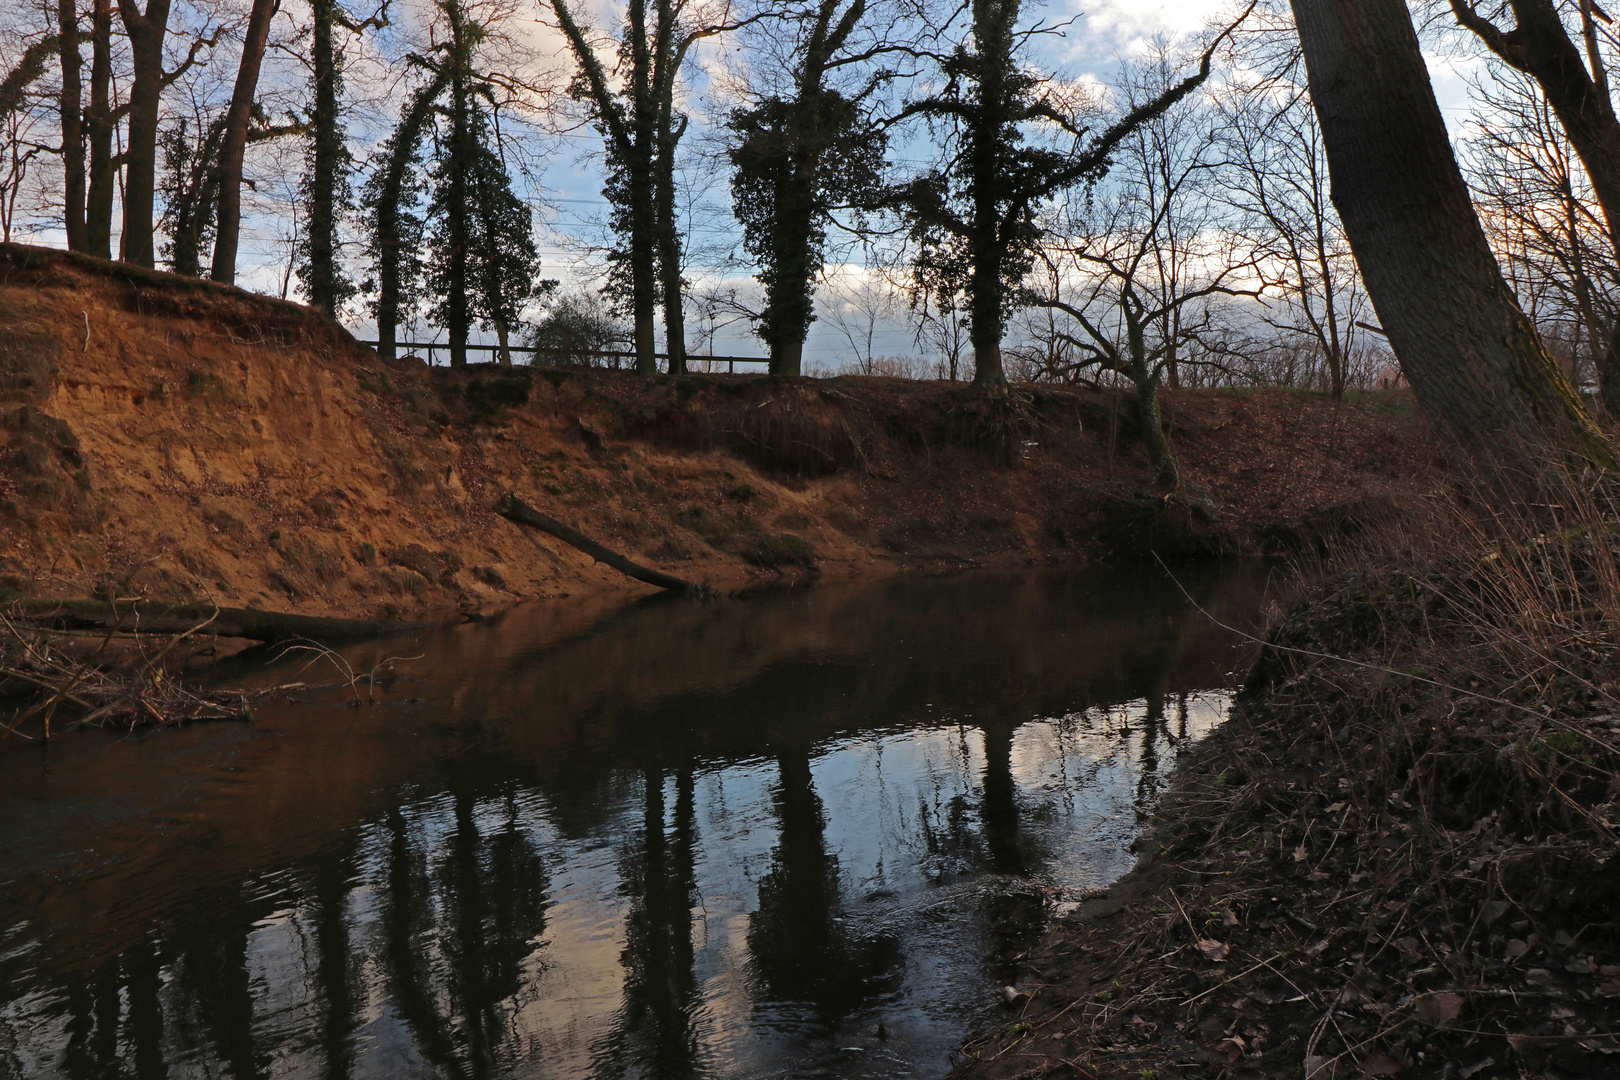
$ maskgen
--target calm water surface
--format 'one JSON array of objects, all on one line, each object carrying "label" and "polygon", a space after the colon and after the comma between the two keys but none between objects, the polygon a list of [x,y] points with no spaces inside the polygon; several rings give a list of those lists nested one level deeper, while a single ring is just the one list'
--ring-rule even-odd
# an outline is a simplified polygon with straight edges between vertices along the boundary
[{"label": "calm water surface", "polygon": [[[336,688],[261,708],[257,725],[216,725],[132,738],[83,733],[41,748],[0,744],[0,1077],[621,1077],[932,1076],[946,1070],[952,1049],[989,1016],[1017,938],[1006,917],[1111,881],[1131,865],[1127,847],[1179,746],[1221,722],[1238,650],[1157,570],[998,574],[844,584],[709,605],[576,603],[519,609],[495,621],[349,649],[343,656],[361,670],[390,654],[422,655],[358,709]],[[1241,567],[1188,572],[1182,580],[1205,607],[1229,620],[1253,620],[1265,571]],[[236,665],[225,681],[289,682],[304,660]]]}]

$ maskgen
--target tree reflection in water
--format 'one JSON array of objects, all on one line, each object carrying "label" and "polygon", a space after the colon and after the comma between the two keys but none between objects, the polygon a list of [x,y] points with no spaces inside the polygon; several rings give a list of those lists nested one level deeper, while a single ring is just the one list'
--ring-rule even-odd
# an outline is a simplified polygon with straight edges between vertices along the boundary
[{"label": "tree reflection in water", "polygon": [[[1064,873],[1053,856],[1118,872],[1133,817],[1159,794],[1176,744],[1212,723],[1187,697],[1231,668],[1226,639],[1191,621],[1177,589],[1035,576],[892,583],[729,605],[637,607],[540,646],[470,627],[439,638],[422,699],[355,715],[317,704],[277,715],[275,735],[208,729],[106,747],[72,760],[54,746],[51,771],[0,765],[0,849],[0,1078],[421,1076],[465,1080],[515,1076],[687,1077],[849,1071],[842,1048],[881,1015],[924,1072],[941,1063],[972,1020],[993,937],[978,890],[994,876]],[[161,786],[184,781],[198,803],[183,814]],[[60,819],[27,815],[76,786]],[[1193,587],[1204,607],[1219,608],[1208,584]],[[191,746],[163,761],[142,749]]]},{"label": "tree reflection in water", "polygon": [[623,970],[623,1002],[607,1034],[592,1046],[593,1073],[602,1077],[646,1075],[678,1080],[698,1073],[698,1036],[695,1025],[699,990],[693,968],[692,909],[695,891],[694,862],[696,839],[693,771],[688,765],[675,771],[675,801],[673,829],[666,823],[665,780],[661,769],[643,769],[643,822],[635,846],[623,858],[623,892],[631,901],[624,928],[625,944],[620,957]]},{"label": "tree reflection in water", "polygon": [[749,916],[747,938],[750,956],[765,999],[809,1005],[824,1025],[831,1027],[870,998],[885,975],[892,973],[899,965],[898,941],[882,933],[853,938],[840,914],[842,897],[838,856],[827,850],[825,808],[813,785],[810,741],[784,734],[776,756],[778,779],[773,798],[777,824],[777,842],[771,853],[771,869],[759,879],[757,909]]}]

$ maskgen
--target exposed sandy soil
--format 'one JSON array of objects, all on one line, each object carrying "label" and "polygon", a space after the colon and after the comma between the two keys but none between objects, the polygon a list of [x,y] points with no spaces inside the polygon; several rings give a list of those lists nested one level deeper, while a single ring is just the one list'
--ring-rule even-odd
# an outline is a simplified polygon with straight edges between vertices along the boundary
[{"label": "exposed sandy soil", "polygon": [[639,381],[627,373],[492,368],[432,369],[412,358],[386,365],[324,315],[239,290],[42,249],[0,245],[0,588],[31,596],[137,596],[330,615],[383,617],[487,609],[519,600],[639,587],[552,538],[529,533],[491,512],[506,490],[637,560],[723,587],[787,573],[844,576],[870,571],[1284,550],[1391,512],[1406,494],[1435,481],[1435,452],[1405,395],[1390,392],[1340,404],[1305,392],[1168,392],[1167,413],[1189,485],[1173,497],[1153,490],[1124,396],[1084,389],[1030,389],[1030,429],[998,442],[965,386],[880,379],[777,380],[739,375]]}]

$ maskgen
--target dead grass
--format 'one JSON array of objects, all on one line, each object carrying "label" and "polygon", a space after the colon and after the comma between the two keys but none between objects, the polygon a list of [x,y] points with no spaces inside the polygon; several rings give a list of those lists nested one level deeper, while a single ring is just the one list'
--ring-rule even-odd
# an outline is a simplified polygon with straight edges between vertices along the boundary
[{"label": "dead grass", "polygon": [[1327,578],[1273,626],[1232,720],[1185,764],[1145,846],[1149,863],[1049,940],[1030,965],[1030,997],[1024,1017],[970,1047],[965,1076],[1118,1075],[1485,1077],[1611,1076],[1620,1071],[1620,582],[1620,504],[1594,480],[1560,475],[1509,511],[1450,501],[1326,559]]}]

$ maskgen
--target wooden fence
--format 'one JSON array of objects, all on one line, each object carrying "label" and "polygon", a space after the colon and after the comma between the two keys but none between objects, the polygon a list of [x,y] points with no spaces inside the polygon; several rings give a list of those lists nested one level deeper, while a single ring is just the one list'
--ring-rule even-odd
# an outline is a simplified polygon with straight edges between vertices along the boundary
[{"label": "wooden fence", "polygon": [[[554,348],[511,345],[506,350],[513,354],[527,354],[536,359],[544,353],[554,360],[560,355],[572,363],[588,363],[607,361],[615,368],[633,365],[636,354],[631,351],[604,350],[600,351],[563,350]],[[707,364],[712,372],[715,364],[724,364],[728,373],[735,373],[738,365],[754,365],[768,369],[769,358],[759,357],[696,355],[688,353],[686,359],[689,369],[696,364]],[[428,362],[433,364],[435,352],[448,353],[451,345],[444,343],[434,343],[395,341],[396,351],[414,352],[425,355]],[[487,352],[493,357],[502,348],[497,344],[480,344],[468,343],[464,348],[470,352]],[[359,340],[360,345],[375,348],[380,344],[374,340]],[[669,354],[662,352],[654,353],[656,359],[667,363]]]}]

